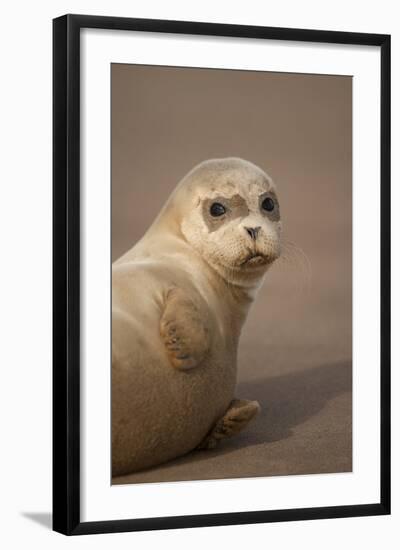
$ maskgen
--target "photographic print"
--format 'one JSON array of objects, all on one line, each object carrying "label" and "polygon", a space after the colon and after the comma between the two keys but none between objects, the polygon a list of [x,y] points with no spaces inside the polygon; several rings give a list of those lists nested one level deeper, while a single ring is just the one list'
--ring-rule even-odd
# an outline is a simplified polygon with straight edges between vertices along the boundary
[{"label": "photographic print", "polygon": [[381,515],[390,514],[390,35],[82,15],[65,15],[54,20],[53,282],[53,530],[69,535]]},{"label": "photographic print", "polygon": [[287,73],[111,63],[112,335],[111,397],[112,481],[113,485],[179,481],[341,473],[352,471],[352,76]]}]

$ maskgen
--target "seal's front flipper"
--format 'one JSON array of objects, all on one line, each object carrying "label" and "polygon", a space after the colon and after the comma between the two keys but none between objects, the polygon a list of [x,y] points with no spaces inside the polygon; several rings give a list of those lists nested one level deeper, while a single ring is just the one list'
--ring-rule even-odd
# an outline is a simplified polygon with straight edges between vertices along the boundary
[{"label": "seal's front flipper", "polygon": [[218,443],[221,439],[228,438],[242,431],[252,419],[261,409],[259,403],[256,401],[233,399],[231,402],[224,416],[219,420],[211,431],[201,443],[198,447],[198,449],[210,449],[215,448]]},{"label": "seal's front flipper", "polygon": [[165,308],[160,321],[160,333],[165,345],[169,359],[173,367],[183,370],[189,370],[199,365],[203,360],[209,348],[209,334],[204,322],[197,307],[192,300],[184,291],[178,288],[173,288],[167,294],[165,302]]}]

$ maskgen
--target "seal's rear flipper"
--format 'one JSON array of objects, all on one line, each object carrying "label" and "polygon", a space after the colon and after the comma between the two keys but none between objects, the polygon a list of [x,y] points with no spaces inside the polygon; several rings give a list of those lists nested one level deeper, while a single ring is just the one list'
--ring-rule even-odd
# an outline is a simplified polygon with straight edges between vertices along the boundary
[{"label": "seal's rear flipper", "polygon": [[218,443],[221,439],[229,438],[243,430],[252,419],[261,409],[259,403],[256,401],[233,399],[231,402],[224,416],[219,420],[211,431],[201,443],[198,447],[198,449],[210,449],[215,448]]},{"label": "seal's rear flipper", "polygon": [[184,370],[188,370],[198,366],[203,360],[209,348],[209,336],[208,331],[201,317],[199,310],[189,296],[182,290],[178,288],[173,288],[167,294],[165,301],[165,308],[160,321],[160,333],[165,345],[170,362],[174,368]]}]

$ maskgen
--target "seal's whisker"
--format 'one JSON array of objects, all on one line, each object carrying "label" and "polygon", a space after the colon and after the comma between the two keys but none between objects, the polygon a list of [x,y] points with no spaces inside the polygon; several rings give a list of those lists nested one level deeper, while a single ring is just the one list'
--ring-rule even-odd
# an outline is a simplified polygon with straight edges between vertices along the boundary
[{"label": "seal's whisker", "polygon": [[297,276],[293,279],[295,282],[295,287],[299,290],[310,292],[312,279],[312,267],[309,258],[302,248],[293,242],[286,239],[282,240],[282,252],[278,263],[286,268],[290,268],[290,272]]}]

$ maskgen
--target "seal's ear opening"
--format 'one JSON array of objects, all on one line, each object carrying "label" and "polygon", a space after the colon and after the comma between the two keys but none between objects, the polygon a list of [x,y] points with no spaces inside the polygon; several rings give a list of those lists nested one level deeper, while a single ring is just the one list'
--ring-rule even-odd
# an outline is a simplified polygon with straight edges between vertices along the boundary
[{"label": "seal's ear opening", "polygon": [[194,207],[193,200],[194,198],[185,185],[183,179],[173,191],[147,232],[148,237],[157,235],[157,238],[171,234],[182,238],[181,226],[183,218],[187,213],[191,206]]}]

